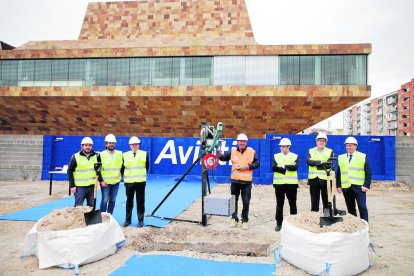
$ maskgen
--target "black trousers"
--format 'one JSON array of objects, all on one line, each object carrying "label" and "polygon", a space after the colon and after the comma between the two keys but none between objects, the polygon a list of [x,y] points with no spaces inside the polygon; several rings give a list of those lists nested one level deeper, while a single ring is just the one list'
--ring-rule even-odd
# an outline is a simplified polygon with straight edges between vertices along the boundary
[{"label": "black trousers", "polygon": [[252,184],[243,184],[231,182],[231,195],[235,195],[235,212],[231,215],[234,220],[239,221],[238,214],[237,216],[238,210],[238,201],[240,194],[241,194],[243,206],[241,217],[242,222],[248,222],[249,207],[250,203],[251,195]]},{"label": "black trousers", "polygon": [[273,186],[275,190],[276,200],[276,213],[275,217],[277,224],[277,225],[281,226],[283,221],[283,211],[285,198],[285,194],[288,200],[290,208],[290,214],[292,215],[297,214],[297,207],[296,203],[297,199],[297,193],[298,185],[296,184],[274,184]]},{"label": "black trousers", "polygon": [[366,200],[366,193],[362,191],[362,186],[358,185],[351,185],[351,187],[342,189],[348,212],[349,213],[355,216],[357,216],[356,208],[356,204],[357,204],[359,213],[360,214],[360,218],[368,222],[368,212]]},{"label": "black trousers", "polygon": [[[320,197],[322,197],[323,209],[328,208],[328,204],[327,185],[327,180],[319,179],[321,178],[317,177],[314,179],[310,179],[309,178],[308,183],[310,187],[311,207],[311,211],[315,212],[319,212]],[[336,190],[336,187],[332,187],[335,188]]]},{"label": "black trousers", "polygon": [[131,223],[132,216],[132,212],[134,205],[134,196],[136,193],[136,202],[137,208],[138,222],[143,222],[145,213],[145,190],[146,182],[137,182],[135,183],[125,183],[126,193],[127,198],[126,205],[126,222]]}]

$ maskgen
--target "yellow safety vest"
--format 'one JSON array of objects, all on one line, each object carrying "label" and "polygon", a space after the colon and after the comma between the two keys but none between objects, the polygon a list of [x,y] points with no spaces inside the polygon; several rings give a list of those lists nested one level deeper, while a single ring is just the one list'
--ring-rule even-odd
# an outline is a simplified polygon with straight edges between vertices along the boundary
[{"label": "yellow safety vest", "polygon": [[340,168],[341,180],[341,188],[350,188],[351,184],[358,185],[362,186],[365,181],[365,171],[364,169],[365,165],[366,155],[362,153],[356,151],[352,154],[353,156],[351,162],[348,162],[348,158],[347,154],[343,154],[338,157],[338,164]]},{"label": "yellow safety vest", "polygon": [[[276,185],[285,184],[298,184],[298,178],[297,171],[290,171],[286,170],[285,174],[280,173],[278,172],[274,172],[273,184],[278,184]],[[288,152],[290,153],[286,155],[282,153],[275,154],[274,157],[275,160],[278,165],[294,165],[294,163],[297,159],[298,155],[291,152]]]},{"label": "yellow safety vest", "polygon": [[253,175],[253,171],[251,170],[239,170],[240,167],[245,167],[245,165],[250,164],[254,161],[255,152],[252,148],[248,147],[247,147],[243,154],[235,148],[233,148],[231,154],[232,170],[231,175],[231,179],[236,180],[248,181],[252,181]]},{"label": "yellow safety vest", "polygon": [[144,151],[138,150],[135,157],[134,158],[133,153],[134,152],[130,151],[123,153],[125,170],[124,173],[124,182],[126,183],[145,182],[146,180],[146,157],[147,153]]},{"label": "yellow safety vest", "polygon": [[113,155],[112,157],[108,150],[106,150],[100,153],[101,159],[102,164],[101,175],[104,181],[108,184],[116,184],[120,182],[122,178],[122,176],[120,171],[122,166],[123,160],[121,151],[115,150]]},{"label": "yellow safety vest", "polygon": [[73,174],[74,178],[75,186],[87,186],[94,185],[96,181],[96,173],[94,169],[94,165],[97,161],[97,157],[96,155],[90,156],[89,161],[86,156],[82,155],[79,152],[75,154],[75,158],[77,163],[77,165]]},{"label": "yellow safety vest", "polygon": [[[314,161],[316,161],[327,162],[330,157],[331,157],[332,151],[332,150],[326,147],[324,148],[322,152],[318,152],[317,147],[313,147],[315,148],[309,149],[310,159]],[[325,170],[318,170],[316,166],[309,166],[308,177],[308,179],[314,179],[319,176],[319,179],[327,180],[327,175]]]}]

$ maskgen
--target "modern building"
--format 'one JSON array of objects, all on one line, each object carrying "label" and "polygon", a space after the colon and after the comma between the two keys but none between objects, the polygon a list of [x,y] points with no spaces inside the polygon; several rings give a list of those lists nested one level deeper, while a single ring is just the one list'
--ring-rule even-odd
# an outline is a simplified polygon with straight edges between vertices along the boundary
[{"label": "modern building", "polygon": [[78,40],[52,41],[32,41],[13,49],[0,52],[0,134],[104,135],[110,132],[119,135],[170,136],[198,137],[200,122],[215,124],[223,121],[225,137],[233,137],[241,130],[253,138],[263,137],[267,133],[297,133],[369,97],[371,88],[367,83],[367,63],[371,48],[371,44],[291,45],[261,45],[255,42],[244,0],[215,1],[211,0],[149,0],[124,2],[89,3]]}]

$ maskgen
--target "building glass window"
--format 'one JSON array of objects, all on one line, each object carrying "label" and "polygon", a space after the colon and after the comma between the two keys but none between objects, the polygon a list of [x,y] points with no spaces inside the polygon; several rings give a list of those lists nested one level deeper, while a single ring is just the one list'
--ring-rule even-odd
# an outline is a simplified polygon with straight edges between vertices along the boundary
[{"label": "building glass window", "polygon": [[323,85],[342,85],[343,83],[343,56],[322,56],[321,59],[321,78],[322,76],[321,83]]},{"label": "building glass window", "polygon": [[69,78],[68,85],[71,86],[85,86],[86,84],[86,60],[84,59],[70,59],[69,62]]},{"label": "building glass window", "polygon": [[172,58],[171,63],[171,85],[176,86],[178,86],[180,83],[180,58]]},{"label": "building glass window", "polygon": [[149,58],[131,58],[130,61],[130,85],[135,86],[150,86],[151,84],[151,76],[150,63],[151,59]]},{"label": "building glass window", "polygon": [[152,71],[152,85],[155,86],[170,86],[172,81],[173,58],[156,58],[152,59]]},{"label": "building glass window", "polygon": [[87,68],[89,72],[89,76],[86,81],[87,86],[106,86],[108,82],[107,75],[108,72],[107,67],[108,60],[106,59],[89,59],[87,63]]},{"label": "building glass window", "polygon": [[299,83],[300,79],[299,77],[300,67],[300,57],[298,56],[280,56],[279,58],[280,62],[279,67],[280,85],[296,85],[301,83]]},{"label": "building glass window", "polygon": [[315,83],[315,56],[300,56],[300,70],[299,76],[300,82],[298,82],[302,85],[314,85]]},{"label": "building glass window", "polygon": [[246,85],[277,85],[278,79],[278,56],[246,56]]},{"label": "building glass window", "polygon": [[108,85],[111,86],[128,86],[129,84],[129,68],[130,64],[129,63],[130,59],[126,58],[121,58],[117,59],[109,59],[108,62]]},{"label": "building glass window", "polygon": [[107,86],[151,86],[204,85],[367,85],[367,55],[325,55],[313,56],[307,55],[270,56],[227,56],[205,57],[161,57],[129,58],[63,59],[14,60],[1,60],[0,67],[0,85],[7,86]]},{"label": "building glass window", "polygon": [[211,85],[212,65],[212,58],[206,57],[193,57],[192,60],[192,73],[191,77],[193,81],[192,85]]},{"label": "building glass window", "polygon": [[180,85],[193,85],[193,57],[184,57],[180,59]]},{"label": "building glass window", "polygon": [[34,76],[34,60],[19,60],[18,73],[18,85],[21,86],[33,86]]},{"label": "building glass window", "polygon": [[52,81],[51,85],[54,86],[65,86],[68,84],[69,74],[69,60],[52,60],[51,67],[51,81]]},{"label": "building glass window", "polygon": [[246,85],[246,56],[218,56],[214,58],[214,80],[213,85]]},{"label": "building glass window", "polygon": [[35,73],[34,86],[49,86],[51,85],[52,73],[51,60],[35,60]]},{"label": "building glass window", "polygon": [[361,55],[347,55],[349,56],[344,56],[344,83],[350,85],[366,85],[366,80],[367,78],[366,71],[367,63],[366,65],[367,56]]},{"label": "building glass window", "polygon": [[3,86],[17,86],[18,84],[18,67],[19,61],[17,60],[1,60],[1,74],[0,85]]}]

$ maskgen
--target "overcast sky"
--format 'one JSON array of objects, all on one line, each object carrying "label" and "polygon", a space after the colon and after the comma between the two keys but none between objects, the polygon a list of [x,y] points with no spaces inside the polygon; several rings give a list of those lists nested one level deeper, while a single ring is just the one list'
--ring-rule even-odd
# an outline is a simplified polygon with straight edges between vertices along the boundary
[{"label": "overcast sky", "polygon": [[[399,89],[401,84],[408,82],[414,77],[414,25],[414,0],[297,0],[246,0],[248,10],[256,41],[262,44],[309,44],[372,43],[372,53],[369,57],[368,83],[372,88],[372,96],[376,97]],[[19,46],[29,41],[40,40],[70,40],[78,38],[87,5],[88,0],[0,0],[0,40],[15,46]],[[342,116],[337,115],[333,120],[334,124],[342,124]],[[326,127],[326,122],[319,125]]]}]

